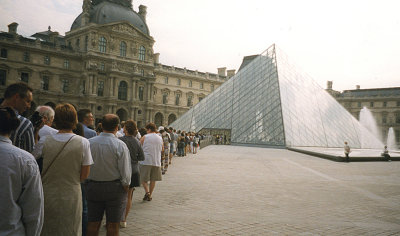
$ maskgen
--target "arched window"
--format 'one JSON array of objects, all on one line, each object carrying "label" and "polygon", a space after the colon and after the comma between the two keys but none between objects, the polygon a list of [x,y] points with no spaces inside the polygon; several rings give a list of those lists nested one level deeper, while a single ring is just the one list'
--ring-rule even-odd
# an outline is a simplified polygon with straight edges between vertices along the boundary
[{"label": "arched window", "polygon": [[146,50],[144,46],[140,46],[139,49],[139,59],[140,61],[144,61],[145,59]]},{"label": "arched window", "polygon": [[126,102],[127,98],[127,86],[128,88],[127,82],[123,81],[121,81],[119,85],[118,92],[118,99],[121,100],[125,100]]},{"label": "arched window", "polygon": [[127,46],[125,42],[123,40],[120,44],[120,56],[122,57],[126,57],[126,52]]},{"label": "arched window", "polygon": [[107,41],[105,38],[106,37],[101,36],[103,37],[100,37],[99,42],[99,51],[103,53],[106,53],[106,49]]}]

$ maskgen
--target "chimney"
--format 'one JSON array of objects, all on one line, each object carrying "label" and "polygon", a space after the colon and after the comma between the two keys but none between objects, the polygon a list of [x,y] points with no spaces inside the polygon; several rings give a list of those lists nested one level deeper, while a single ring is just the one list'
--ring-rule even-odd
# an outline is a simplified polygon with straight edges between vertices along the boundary
[{"label": "chimney", "polygon": [[8,25],[9,31],[7,31],[11,34],[17,34],[17,31],[18,23],[14,22]]},{"label": "chimney", "polygon": [[332,88],[333,82],[331,81],[327,81],[327,88],[328,90],[332,90]]},{"label": "chimney", "polygon": [[232,70],[228,70],[227,73],[227,75],[228,79],[234,76],[235,75],[235,71],[237,70],[233,69]]},{"label": "chimney", "polygon": [[159,64],[159,59],[160,53],[155,53],[154,56],[154,62],[155,64]]},{"label": "chimney", "polygon": [[360,90],[360,85],[356,85],[356,89],[359,90]]},{"label": "chimney", "polygon": [[147,8],[146,6],[142,5],[140,5],[139,8],[139,14],[143,19],[146,23]]},{"label": "chimney", "polygon": [[224,77],[226,76],[226,67],[221,67],[223,68],[218,68],[218,75]]}]

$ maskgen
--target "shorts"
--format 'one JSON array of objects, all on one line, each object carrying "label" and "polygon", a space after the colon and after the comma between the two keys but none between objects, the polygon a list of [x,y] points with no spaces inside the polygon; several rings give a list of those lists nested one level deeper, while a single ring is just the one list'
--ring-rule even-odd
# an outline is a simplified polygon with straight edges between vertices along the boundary
[{"label": "shorts", "polygon": [[120,181],[98,182],[89,181],[86,187],[87,198],[88,212],[88,222],[100,222],[103,217],[105,211],[106,215],[106,222],[116,223],[122,221],[124,215],[127,202],[127,193],[124,189]]},{"label": "shorts", "polygon": [[140,165],[140,178],[142,182],[155,181],[161,181],[162,179],[161,167],[156,166],[144,165]]}]

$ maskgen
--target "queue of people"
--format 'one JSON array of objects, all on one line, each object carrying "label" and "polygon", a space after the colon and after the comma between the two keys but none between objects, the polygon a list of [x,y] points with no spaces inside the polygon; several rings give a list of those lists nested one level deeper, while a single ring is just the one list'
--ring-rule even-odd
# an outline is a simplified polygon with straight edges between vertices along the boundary
[{"label": "queue of people", "polygon": [[94,117],[89,109],[76,110],[73,105],[66,103],[57,105],[54,110],[48,106],[38,106],[34,114],[29,119],[21,115],[30,108],[33,97],[33,91],[27,84],[20,82],[8,86],[0,106],[0,154],[2,161],[0,168],[0,184],[5,187],[0,193],[0,213],[3,219],[0,223],[0,235],[98,235],[102,220],[105,212],[107,235],[119,235],[119,227],[127,227],[127,219],[132,203],[133,193],[136,187],[142,185],[145,191],[143,201],[152,201],[156,182],[161,181],[175,155],[184,156],[188,153],[196,153],[200,142],[199,135],[162,127],[158,128],[152,123],[147,124],[145,128],[138,129],[135,122],[131,120],[121,122],[116,114],[106,114],[94,131]]}]

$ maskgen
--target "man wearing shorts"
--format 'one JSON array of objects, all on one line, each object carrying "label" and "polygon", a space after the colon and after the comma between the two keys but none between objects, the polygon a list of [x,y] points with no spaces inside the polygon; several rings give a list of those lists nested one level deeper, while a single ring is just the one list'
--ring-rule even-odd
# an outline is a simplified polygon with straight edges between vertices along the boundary
[{"label": "man wearing shorts", "polygon": [[[146,201],[152,201],[152,194],[154,190],[156,181],[162,181],[161,164],[161,154],[163,150],[163,141],[161,137],[156,134],[156,127],[154,123],[150,123],[145,126],[147,134],[141,138],[140,142],[141,142],[145,158],[145,160],[139,162],[140,166],[140,178],[145,191],[145,194],[143,200]],[[150,189],[148,184],[150,180]]]},{"label": "man wearing shorts", "polygon": [[119,235],[119,224],[123,219],[127,202],[127,194],[131,180],[131,160],[129,150],[124,142],[115,137],[115,133],[118,131],[119,117],[113,114],[107,114],[103,117],[102,124],[103,132],[98,136],[89,139],[91,152],[94,162],[91,169],[87,186],[88,218],[88,227],[87,236],[99,235],[99,229],[104,212],[106,212],[107,231],[107,235]]}]

